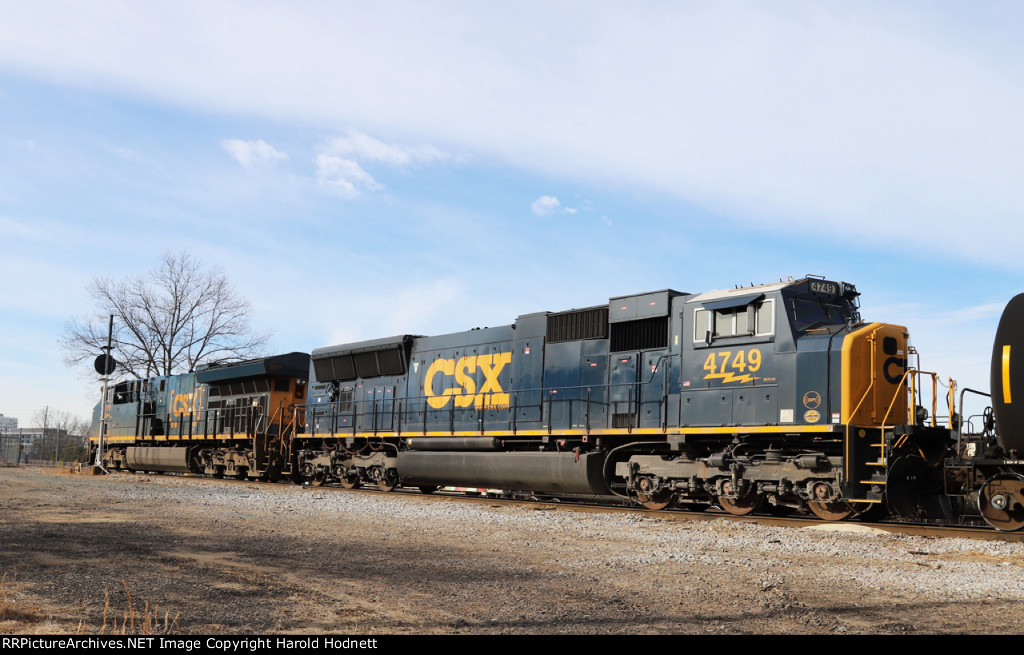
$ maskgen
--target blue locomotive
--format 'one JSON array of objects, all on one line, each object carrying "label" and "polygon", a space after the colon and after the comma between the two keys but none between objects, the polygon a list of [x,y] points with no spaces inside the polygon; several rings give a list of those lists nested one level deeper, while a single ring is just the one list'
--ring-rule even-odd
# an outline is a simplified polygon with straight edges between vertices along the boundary
[{"label": "blue locomotive", "polygon": [[839,519],[882,503],[895,432],[902,438],[900,453],[941,447],[949,434],[941,429],[914,425],[908,418],[908,336],[904,327],[861,321],[854,285],[809,277],[777,283],[695,294],[667,290],[613,298],[604,306],[520,315],[512,325],[430,337],[408,335],[313,350],[307,428],[296,463],[306,476],[349,486],[369,482],[388,488],[401,484],[429,489],[452,484],[549,494],[585,494],[628,498],[654,509],[674,503],[695,507],[715,505],[741,515],[766,504],[779,510],[805,508],[825,518]]},{"label": "blue locomotive", "polygon": [[[200,370],[187,375],[125,382],[113,388],[96,414],[107,417],[105,463],[116,468],[244,476],[346,486],[416,487],[427,493],[445,485],[555,496],[594,496],[661,509],[672,504],[696,509],[717,506],[731,513],[806,511],[833,521],[887,507],[905,518],[955,520],[973,512],[1002,530],[1024,527],[1024,479],[1011,462],[1022,445],[1000,442],[994,426],[973,435],[961,434],[955,410],[955,385],[918,370],[906,327],[862,320],[855,286],[810,276],[767,284],[694,294],[667,290],[611,298],[605,306],[521,315],[510,325],[437,336],[402,335]],[[939,386],[950,388],[940,408]]]}]

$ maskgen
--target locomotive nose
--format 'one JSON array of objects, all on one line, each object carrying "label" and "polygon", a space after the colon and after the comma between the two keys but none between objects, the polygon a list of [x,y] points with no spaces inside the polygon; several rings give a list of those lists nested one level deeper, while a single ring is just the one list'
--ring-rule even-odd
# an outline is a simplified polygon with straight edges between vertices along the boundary
[{"label": "locomotive nose", "polygon": [[1024,453],[1024,294],[1019,294],[1009,301],[999,322],[993,349],[991,371],[991,399],[1000,443],[1004,448]]}]

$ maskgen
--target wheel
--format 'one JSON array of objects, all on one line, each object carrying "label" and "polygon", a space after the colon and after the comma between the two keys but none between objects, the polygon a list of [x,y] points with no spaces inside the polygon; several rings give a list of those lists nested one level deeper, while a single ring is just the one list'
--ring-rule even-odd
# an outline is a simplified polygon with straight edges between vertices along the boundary
[{"label": "wheel", "polygon": [[979,493],[978,500],[979,510],[987,523],[998,530],[1005,531],[1016,531],[1024,527],[1024,476],[1013,473],[1003,473],[995,476],[987,481],[982,487]]},{"label": "wheel", "polygon": [[349,475],[341,478],[340,482],[340,486],[346,489],[358,489],[361,485],[358,475]]},{"label": "wheel", "polygon": [[399,482],[397,475],[393,469],[388,469],[390,470],[381,471],[379,476],[376,480],[376,484],[380,490],[387,492],[394,490],[398,486]]},{"label": "wheel", "polygon": [[659,490],[655,489],[656,483],[648,477],[641,477],[636,481],[637,489],[637,501],[643,506],[648,509],[655,510],[661,510],[666,508],[672,501],[672,496],[671,492],[663,489]]},{"label": "wheel", "polygon": [[418,487],[422,494],[432,494],[439,488],[435,485],[424,485]]},{"label": "wheel", "polygon": [[310,482],[311,486],[318,487],[322,486],[325,481],[325,477],[322,473],[314,476]]},{"label": "wheel", "polygon": [[672,497],[670,492],[658,492],[651,494],[637,493],[637,501],[644,507],[651,510],[660,510],[664,509],[671,503]]},{"label": "wheel", "polygon": [[824,501],[811,501],[807,503],[808,509],[820,519],[828,521],[840,521],[849,517],[853,514],[854,510],[847,502],[840,500],[828,502]]},{"label": "wheel", "polygon": [[756,510],[760,505],[764,498],[762,494],[757,493],[753,486],[744,496],[733,497],[733,486],[731,481],[726,481],[722,488],[724,494],[718,497],[718,502],[725,511],[731,514],[740,516],[749,514]]},{"label": "wheel", "polygon": [[833,493],[832,488],[827,482],[816,482],[813,487],[814,500],[808,501],[807,505],[809,510],[820,519],[828,521],[840,521],[849,517],[854,511],[852,506],[844,500],[830,499]]}]

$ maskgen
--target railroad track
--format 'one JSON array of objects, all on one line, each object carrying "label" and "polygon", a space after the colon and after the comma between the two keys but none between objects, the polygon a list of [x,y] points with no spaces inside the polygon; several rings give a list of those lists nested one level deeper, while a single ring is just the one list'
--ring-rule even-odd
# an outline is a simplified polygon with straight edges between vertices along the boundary
[{"label": "railroad track", "polygon": [[[522,506],[540,510],[564,510],[599,513],[640,513],[647,516],[676,521],[701,521],[724,520],[735,522],[793,528],[814,528],[844,530],[866,529],[911,536],[921,536],[938,539],[963,538],[1016,543],[1024,542],[1024,532],[998,532],[986,526],[961,526],[889,521],[871,522],[854,520],[829,522],[810,515],[793,514],[786,516],[777,516],[767,513],[756,513],[740,516],[712,507],[705,511],[691,511],[677,508],[654,510],[633,506],[591,502],[578,498],[556,498],[503,497],[484,494],[474,495],[459,491],[448,491],[441,489],[427,495],[414,488],[399,488],[389,491],[368,487],[349,489],[339,486],[302,484],[301,489],[311,492],[346,493],[381,495],[411,499],[424,502],[450,502],[481,503]],[[164,476],[207,481],[222,484],[258,485],[265,487],[295,487],[290,483],[263,483],[253,480],[223,479],[187,474],[168,473]]]}]

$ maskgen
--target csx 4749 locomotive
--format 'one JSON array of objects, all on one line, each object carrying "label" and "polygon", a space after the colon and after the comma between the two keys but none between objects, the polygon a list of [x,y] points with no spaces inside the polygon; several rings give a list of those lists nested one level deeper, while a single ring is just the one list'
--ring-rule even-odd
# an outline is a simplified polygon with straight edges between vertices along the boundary
[{"label": "csx 4749 locomotive", "polygon": [[[125,382],[113,388],[98,411],[108,417],[104,461],[116,468],[222,474],[392,489],[400,485],[430,492],[442,486],[479,487],[557,496],[600,496],[661,508],[674,504],[698,509],[714,505],[736,515],[763,509],[808,511],[832,521],[888,506],[907,518],[957,518],[970,503],[960,502],[1004,470],[986,470],[957,458],[954,422],[936,423],[938,379],[917,370],[904,326],[862,321],[854,285],[807,276],[770,284],[694,294],[668,290],[611,298],[607,306],[520,315],[511,325],[430,337],[403,335],[201,370],[189,375]],[[992,456],[991,442],[977,438],[971,457]],[[943,411],[954,418],[952,382]],[[931,413],[920,406],[922,386],[931,400]]]}]

